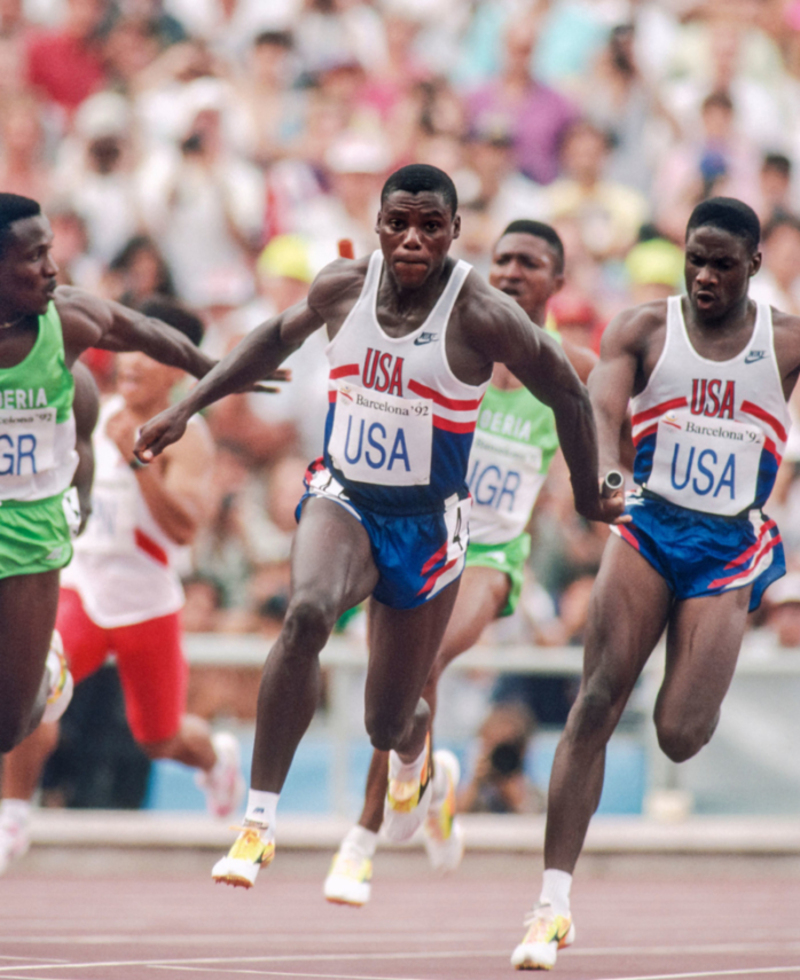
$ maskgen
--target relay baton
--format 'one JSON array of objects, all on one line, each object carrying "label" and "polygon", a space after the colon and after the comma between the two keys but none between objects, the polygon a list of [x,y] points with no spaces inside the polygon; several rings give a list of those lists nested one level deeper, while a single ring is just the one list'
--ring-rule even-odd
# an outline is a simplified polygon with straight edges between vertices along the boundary
[{"label": "relay baton", "polygon": [[338,240],[338,251],[339,257],[349,259],[355,259],[353,243],[350,239],[345,239]]},{"label": "relay baton", "polygon": [[618,470],[609,470],[606,474],[603,480],[601,491],[602,498],[609,498],[617,491],[622,489],[624,485],[624,477]]}]

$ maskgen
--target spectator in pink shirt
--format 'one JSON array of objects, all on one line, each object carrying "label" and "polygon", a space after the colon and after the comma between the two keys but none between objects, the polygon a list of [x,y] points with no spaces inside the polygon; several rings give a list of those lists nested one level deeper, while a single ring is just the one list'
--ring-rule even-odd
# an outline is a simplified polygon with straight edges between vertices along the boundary
[{"label": "spectator in pink shirt", "polygon": [[541,184],[547,184],[557,176],[559,163],[559,147],[564,131],[579,117],[577,108],[557,92],[538,81],[531,74],[530,67],[535,41],[535,26],[529,18],[522,21],[513,21],[507,28],[504,41],[504,66],[500,75],[467,97],[467,112],[470,129],[485,129],[502,125],[513,134],[517,167],[527,177]]}]

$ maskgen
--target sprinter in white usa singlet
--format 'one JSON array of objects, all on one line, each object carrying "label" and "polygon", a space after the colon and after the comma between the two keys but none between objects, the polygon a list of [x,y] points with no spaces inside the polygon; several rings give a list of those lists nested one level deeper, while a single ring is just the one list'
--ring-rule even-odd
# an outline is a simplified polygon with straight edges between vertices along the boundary
[{"label": "sprinter in white usa singlet", "polygon": [[[526,532],[533,507],[559,443],[553,411],[541,403],[501,364],[496,364],[481,406],[468,468],[470,490],[473,500],[466,563],[456,604],[422,695],[435,710],[439,677],[450,662],[474,645],[491,620],[513,613],[522,590],[524,566],[530,550],[530,536]],[[514,299],[534,324],[546,324],[548,301],[564,283],[564,245],[552,226],[523,218],[511,223],[493,248],[489,283]],[[372,866],[383,818],[383,806],[388,770],[388,754],[375,751],[369,769],[364,803],[359,822],[349,830],[335,856],[323,887],[326,900],[360,907],[370,899]],[[434,753],[435,771],[431,802],[423,828],[424,840],[430,862],[436,870],[453,871],[461,861],[464,844],[463,831],[455,812],[455,791],[459,778],[459,764],[453,753],[441,749]],[[580,378],[585,382],[597,359],[594,353],[566,342],[563,347]]]},{"label": "sprinter in white usa singlet", "polygon": [[571,876],[602,789],[605,748],[642,669],[665,629],[667,657],[654,717],[660,748],[677,763],[694,756],[712,737],[737,660],[748,612],[757,605],[767,585],[785,572],[778,527],[760,510],[770,494],[786,440],[789,421],[785,404],[800,372],[800,319],[755,304],[748,297],[749,281],[761,265],[759,220],[750,207],[732,198],[712,198],[696,206],[687,225],[685,269],[686,296],[643,305],[621,314],[607,327],[590,387],[599,429],[601,473],[619,467],[619,434],[632,396],[636,486],[625,510],[631,521],[618,527],[607,544],[590,607],[582,683],[555,756],[548,797],[542,906],[515,956],[526,965],[551,966],[571,927],[569,900]]},{"label": "sprinter in white usa singlet", "polygon": [[256,329],[182,401],[143,428],[136,451],[146,461],[183,434],[188,418],[202,407],[270,372],[313,331],[327,326],[334,404],[326,432],[326,459],[311,467],[292,557],[292,592],[282,631],[264,666],[245,828],[228,855],[211,872],[215,880],[248,887],[273,855],[276,802],[298,744],[319,702],[319,655],[340,613],[369,597],[369,661],[365,697],[366,726],[374,747],[391,751],[385,830],[397,839],[407,839],[422,822],[430,801],[431,764],[426,746],[430,710],[421,693],[456,599],[456,580],[437,588],[437,583],[460,566],[467,539],[467,462],[477,410],[495,360],[502,361],[537,396],[553,408],[578,507],[590,519],[616,521],[623,500],[601,498],[596,478],[595,429],[584,389],[558,344],[534,326],[516,304],[447,256],[460,227],[455,188],[448,175],[434,167],[413,164],[392,174],[384,185],[377,224],[381,253],[368,259],[335,261],[315,279],[307,300]]}]

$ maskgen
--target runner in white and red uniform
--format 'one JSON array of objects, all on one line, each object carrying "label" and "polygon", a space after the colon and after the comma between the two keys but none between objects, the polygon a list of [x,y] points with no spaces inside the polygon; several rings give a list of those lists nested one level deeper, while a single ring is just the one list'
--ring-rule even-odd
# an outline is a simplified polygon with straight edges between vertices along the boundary
[{"label": "runner in white and red uniform", "polygon": [[[502,364],[496,364],[481,407],[469,461],[469,485],[473,500],[470,518],[470,539],[458,597],[423,695],[435,714],[439,678],[451,661],[474,645],[490,621],[514,613],[522,588],[526,561],[530,552],[530,536],[525,529],[559,443],[553,411],[538,401]],[[559,338],[551,323],[547,325],[547,303],[564,283],[564,248],[556,231],[546,224],[524,219],[511,222],[493,249],[489,283],[514,299],[531,320]],[[349,829],[333,860],[322,891],[329,902],[359,906],[369,901],[374,858],[383,816],[388,767],[388,754],[374,750],[369,769],[364,803],[358,823]],[[455,808],[455,792],[461,772],[457,758],[445,748],[434,752],[435,768],[431,801],[423,828],[423,838],[431,865],[438,870],[455,870],[463,855],[464,835]],[[584,384],[598,358],[592,351],[562,341],[567,356]]]},{"label": "runner in white and red uniform", "polygon": [[761,511],[773,487],[790,422],[786,405],[800,371],[800,320],[748,299],[749,280],[761,267],[759,220],[751,208],[736,199],[712,198],[696,206],[687,225],[685,275],[687,295],[636,307],[619,315],[604,332],[600,361],[590,380],[601,446],[601,473],[619,467],[619,432],[632,396],[636,488],[626,503],[630,522],[615,529],[606,547],[590,605],[582,683],[555,755],[548,796],[544,882],[525,936],[512,955],[514,966],[532,969],[553,967],[558,950],[574,937],[569,901],[572,873],[602,791],[605,748],[644,665],[666,628],[666,671],[654,708],[659,746],[674,763],[692,758],[712,737],[735,668],[748,613],[758,605],[765,588],[786,571],[779,530]]},{"label": "runner in white and red uniform", "polygon": [[[170,403],[171,392],[184,373],[137,352],[117,355],[117,393],[103,405],[93,438],[94,472],[91,513],[84,534],[75,541],[73,560],[61,574],[61,590],[56,624],[75,684],[96,672],[113,653],[122,686],[127,717],[133,736],[151,758],[170,758],[200,770],[198,782],[206,792],[209,810],[216,816],[226,816],[240,803],[244,790],[237,739],[224,731],[212,735],[206,721],[185,713],[188,667],[183,654],[180,612],[184,599],[176,562],[205,519],[206,476],[213,462],[213,445],[202,420],[193,420],[185,442],[166,453],[159,467],[145,467],[132,455],[135,433],[145,419]],[[57,739],[57,726],[43,723],[5,758],[3,778],[4,799],[0,824],[0,869],[27,849],[27,817],[42,767]],[[197,344],[203,335],[199,318],[173,303],[153,299],[144,305],[143,313],[162,319]]]},{"label": "runner in white and red uniform", "polygon": [[274,854],[274,810],[297,745],[310,722],[319,699],[319,654],[340,614],[369,597],[369,658],[366,686],[366,724],[373,746],[391,752],[385,828],[396,840],[408,838],[423,820],[430,801],[429,706],[420,696],[452,609],[468,539],[467,463],[479,406],[495,360],[505,362],[517,377],[554,411],[579,510],[592,519],[615,520],[624,502],[600,498],[597,481],[594,425],[582,385],[558,343],[536,328],[514,302],[446,255],[460,228],[455,189],[449,177],[437,168],[413,164],[392,174],[384,186],[377,226],[382,251],[364,260],[337,260],[317,277],[306,300],[256,329],[180,403],[144,427],[136,450],[145,461],[181,437],[193,413],[277,365],[309,335],[327,324],[332,375],[324,459],[311,468],[292,557],[292,593],[282,631],[267,660],[260,689],[250,792],[243,832],[212,873],[215,880],[249,887]]}]

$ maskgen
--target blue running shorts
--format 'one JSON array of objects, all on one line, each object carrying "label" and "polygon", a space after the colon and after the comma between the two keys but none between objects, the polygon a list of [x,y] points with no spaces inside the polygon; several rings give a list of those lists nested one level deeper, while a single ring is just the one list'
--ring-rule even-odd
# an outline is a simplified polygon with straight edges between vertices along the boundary
[{"label": "blue running shorts", "polygon": [[299,522],[304,502],[311,497],[325,497],[342,506],[360,522],[369,536],[373,558],[380,576],[372,595],[379,602],[396,609],[410,609],[421,605],[459,577],[464,569],[466,552],[469,539],[468,528],[471,497],[459,499],[456,494],[444,502],[440,512],[407,516],[378,514],[355,504],[320,459],[311,464],[305,475],[306,491],[298,504],[296,515]]},{"label": "blue running shorts", "polygon": [[775,522],[756,508],[738,518],[723,518],[679,507],[654,496],[637,491],[627,494],[625,513],[632,516],[632,524],[612,526],[611,530],[637,550],[665,580],[677,600],[717,594],[752,584],[749,611],[757,608],[767,587],[786,573],[785,558],[780,533]]}]

